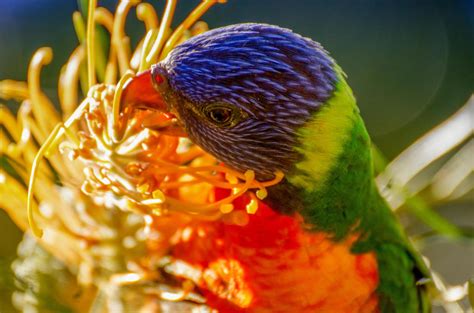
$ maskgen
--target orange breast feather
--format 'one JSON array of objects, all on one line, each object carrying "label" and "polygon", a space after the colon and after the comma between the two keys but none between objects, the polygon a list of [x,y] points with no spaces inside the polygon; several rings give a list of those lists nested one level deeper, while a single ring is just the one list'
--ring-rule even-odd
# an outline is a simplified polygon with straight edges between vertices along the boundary
[{"label": "orange breast feather", "polygon": [[[377,298],[375,294],[378,278],[376,259],[373,253],[355,255],[350,252],[354,237],[338,243],[331,242],[324,233],[305,231],[300,216],[286,216],[277,213],[261,203],[255,215],[250,215],[239,225],[226,223],[225,219],[219,222],[196,222],[187,228],[186,237],[177,244],[173,253],[175,257],[200,268],[203,272],[199,286],[206,297],[209,305],[221,312],[351,312],[377,312]],[[244,196],[234,202],[235,212],[244,212],[249,199]]]}]

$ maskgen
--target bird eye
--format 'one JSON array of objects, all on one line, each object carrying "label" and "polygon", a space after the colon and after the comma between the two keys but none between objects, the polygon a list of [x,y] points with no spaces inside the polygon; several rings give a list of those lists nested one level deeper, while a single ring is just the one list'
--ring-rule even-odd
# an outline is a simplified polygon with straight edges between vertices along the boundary
[{"label": "bird eye", "polygon": [[212,105],[206,108],[204,112],[208,119],[212,122],[218,126],[230,126],[233,124],[234,120],[234,116],[236,112],[237,111],[232,108],[224,105]]}]

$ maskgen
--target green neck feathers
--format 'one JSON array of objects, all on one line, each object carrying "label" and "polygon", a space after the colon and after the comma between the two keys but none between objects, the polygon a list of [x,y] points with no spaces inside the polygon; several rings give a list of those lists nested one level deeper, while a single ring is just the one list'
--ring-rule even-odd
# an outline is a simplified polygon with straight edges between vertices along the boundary
[{"label": "green neck feathers", "polygon": [[307,223],[316,229],[330,233],[337,240],[341,239],[363,221],[366,216],[370,205],[378,195],[374,184],[370,145],[370,140],[361,117],[351,90],[340,71],[339,80],[333,95],[305,126],[299,130],[300,146],[296,149],[303,158],[295,166],[295,171],[287,177],[288,183],[299,191],[303,202],[299,212],[305,219]]},{"label": "green neck feathers", "polygon": [[301,200],[296,209],[303,217],[310,228],[328,233],[336,240],[341,240],[348,234],[352,232],[360,234],[361,242],[375,241],[387,239],[398,240],[403,237],[390,209],[381,197],[375,184],[372,160],[370,139],[350,88],[344,78],[341,70],[337,69],[339,73],[339,80],[333,95],[305,126],[299,130],[300,146],[296,149],[302,156],[301,160],[296,164],[294,172],[287,176],[287,188]]}]

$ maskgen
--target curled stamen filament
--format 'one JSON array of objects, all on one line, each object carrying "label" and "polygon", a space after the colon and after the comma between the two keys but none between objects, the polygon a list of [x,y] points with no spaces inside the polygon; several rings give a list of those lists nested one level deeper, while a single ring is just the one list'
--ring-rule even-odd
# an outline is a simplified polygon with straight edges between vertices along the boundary
[{"label": "curled stamen filament", "polygon": [[169,30],[176,5],[177,1],[175,0],[167,0],[165,10],[162,21],[161,21],[159,30],[156,41],[154,43],[149,53],[145,58],[146,63],[145,67],[148,68],[156,61],[165,43],[166,39],[166,32]]},{"label": "curled stamen filament", "polygon": [[118,128],[119,122],[120,106],[120,102],[123,89],[127,81],[133,77],[133,72],[129,71],[127,71],[122,77],[119,82],[117,86],[117,89],[114,95],[113,101],[112,112],[112,122],[111,126],[113,127],[111,132],[109,132],[114,141],[114,142],[118,142],[120,140],[119,137],[119,132]]}]

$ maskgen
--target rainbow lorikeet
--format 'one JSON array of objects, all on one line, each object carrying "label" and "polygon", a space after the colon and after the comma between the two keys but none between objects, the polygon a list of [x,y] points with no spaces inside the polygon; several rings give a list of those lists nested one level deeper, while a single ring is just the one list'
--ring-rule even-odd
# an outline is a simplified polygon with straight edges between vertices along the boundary
[{"label": "rainbow lorikeet", "polygon": [[[269,189],[257,212],[240,225],[223,221],[197,222],[190,226],[193,236],[188,236],[176,245],[172,254],[175,258],[201,268],[204,274],[199,279],[198,285],[209,306],[223,312],[423,312],[430,310],[422,283],[429,275],[388,206],[380,195],[374,181],[369,137],[350,88],[341,69],[319,44],[283,28],[262,24],[240,24],[213,30],[193,38],[176,47],[167,58],[135,77],[124,90],[123,100],[126,105],[173,112],[179,122],[161,131],[172,133],[179,127],[183,128],[191,140],[229,167],[240,171],[253,170],[259,179],[270,179],[277,170],[285,173],[284,181]],[[245,195],[234,202],[235,210],[244,209],[249,199]],[[216,190],[216,198],[225,197],[225,191]]]}]

